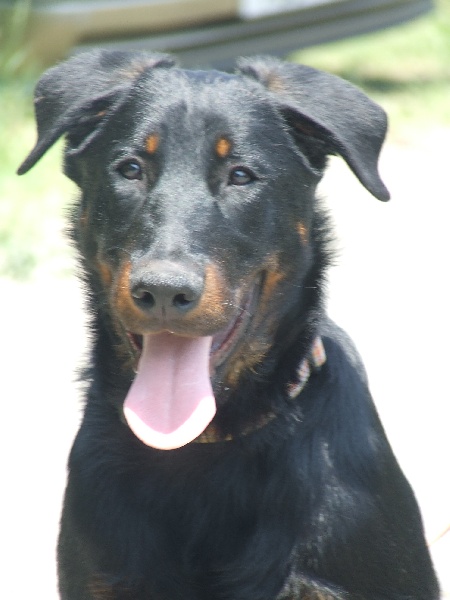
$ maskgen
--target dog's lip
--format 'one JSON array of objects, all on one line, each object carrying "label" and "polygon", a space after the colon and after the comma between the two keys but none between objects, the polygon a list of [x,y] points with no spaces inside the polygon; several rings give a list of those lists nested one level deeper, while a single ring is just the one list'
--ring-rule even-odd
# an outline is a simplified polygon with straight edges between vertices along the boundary
[{"label": "dog's lip", "polygon": [[243,335],[247,330],[252,319],[260,285],[259,280],[258,283],[254,284],[248,293],[244,296],[244,300],[240,305],[239,309],[233,318],[225,328],[213,336],[211,352],[211,367],[214,369],[224,362],[229,355],[233,352]]},{"label": "dog's lip", "polygon": [[139,355],[141,354],[143,347],[143,336],[142,334],[138,334],[128,331],[126,332],[132,347],[135,353]]},{"label": "dog's lip", "polygon": [[[261,285],[261,277],[244,296],[243,302],[240,303],[240,306],[226,327],[213,335],[211,351],[211,369],[214,370],[225,361],[228,356],[233,352],[243,335],[247,330],[252,319],[259,292]],[[127,331],[127,335],[130,342],[138,360],[142,351],[143,343],[143,335]]]}]

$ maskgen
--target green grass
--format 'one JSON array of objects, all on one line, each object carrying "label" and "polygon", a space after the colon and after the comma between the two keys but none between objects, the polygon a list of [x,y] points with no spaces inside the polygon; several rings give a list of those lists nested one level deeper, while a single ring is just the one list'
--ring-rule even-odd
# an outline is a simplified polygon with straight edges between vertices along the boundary
[{"label": "green grass", "polygon": [[[40,72],[24,64],[21,48],[22,25],[27,4],[27,0],[22,0],[14,27],[9,27],[9,35],[0,52],[0,128],[3,142],[0,147],[0,276],[27,279],[49,271],[53,275],[66,275],[71,269],[70,251],[61,238],[65,209],[74,193],[73,185],[61,174],[61,143],[52,148],[34,169],[20,179],[14,172],[35,142],[35,128],[32,112],[32,90]],[[335,73],[353,82],[364,89],[389,112],[391,125],[391,139],[409,139],[429,128],[450,126],[450,0],[440,0],[437,11],[414,22],[385,31],[297,52],[293,59]]]},{"label": "green grass", "polygon": [[61,232],[64,226],[64,208],[73,194],[73,185],[62,175],[60,158],[61,142],[44,157],[39,166],[24,177],[15,176],[16,170],[34,144],[36,139],[32,100],[34,86],[41,72],[37,65],[26,61],[25,36],[30,0],[17,0],[12,14],[6,19],[2,16],[0,22],[0,130],[2,134],[0,149],[0,275],[17,279],[28,279],[33,276],[40,276],[46,271],[58,275],[63,275],[71,271],[70,248],[62,241]]},{"label": "green grass", "polygon": [[387,30],[309,49],[295,53],[292,58],[297,61],[332,72],[354,83],[363,89],[386,109],[389,115],[394,136],[409,137],[413,123],[415,131],[436,126],[450,126],[450,0],[437,0],[435,13],[409,23]]},{"label": "green grass", "polygon": [[60,234],[64,221],[64,207],[73,194],[73,189],[70,183],[61,173],[60,156],[61,144],[51,150],[38,166],[20,179],[15,173],[17,168],[35,142],[35,127],[33,123],[30,79],[11,81],[0,81],[0,128],[3,142],[0,147],[0,275],[21,279],[27,279],[45,269],[57,275],[67,273],[70,268],[69,251],[66,245],[62,243]]},{"label": "green grass", "polygon": [[0,71],[3,76],[8,75],[14,77],[21,71],[29,71],[30,67],[27,64],[27,58],[28,54],[26,40],[26,33],[30,8],[31,4],[31,0],[15,0],[11,11],[9,6],[5,13],[5,5],[0,6]]}]

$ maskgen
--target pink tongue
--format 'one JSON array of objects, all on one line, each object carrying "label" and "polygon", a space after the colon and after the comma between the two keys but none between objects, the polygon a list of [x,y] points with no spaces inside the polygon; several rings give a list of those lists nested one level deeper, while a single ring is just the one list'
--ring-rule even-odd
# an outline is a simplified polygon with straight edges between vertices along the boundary
[{"label": "pink tongue", "polygon": [[153,335],[146,335],[143,339],[143,348],[138,367],[138,372],[130,388],[124,404],[124,414],[128,424],[135,435],[148,446],[167,450],[181,447],[189,443],[201,434],[213,418],[216,411],[215,401],[209,375],[209,360],[212,337],[186,338],[167,333]]}]

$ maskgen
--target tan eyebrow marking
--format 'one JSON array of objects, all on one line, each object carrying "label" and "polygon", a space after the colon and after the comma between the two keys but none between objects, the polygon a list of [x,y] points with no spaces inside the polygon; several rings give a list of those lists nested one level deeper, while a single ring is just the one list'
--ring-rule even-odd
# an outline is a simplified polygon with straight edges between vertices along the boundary
[{"label": "tan eyebrow marking", "polygon": [[147,153],[152,154],[154,154],[157,150],[159,146],[160,140],[160,136],[156,133],[154,133],[149,136],[148,137],[146,141],[146,149]]},{"label": "tan eyebrow marking", "polygon": [[220,158],[226,158],[230,153],[232,145],[230,140],[225,137],[220,137],[217,141],[215,146],[215,150],[217,154]]}]

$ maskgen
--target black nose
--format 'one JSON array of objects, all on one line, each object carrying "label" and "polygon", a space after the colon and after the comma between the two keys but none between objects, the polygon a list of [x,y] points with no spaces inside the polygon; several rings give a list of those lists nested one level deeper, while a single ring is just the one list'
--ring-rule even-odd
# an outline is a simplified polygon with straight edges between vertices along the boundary
[{"label": "black nose", "polygon": [[152,261],[132,276],[131,287],[131,294],[136,305],[142,310],[166,318],[179,316],[190,311],[196,306],[201,296],[203,288],[203,278],[193,269],[168,261]]}]

